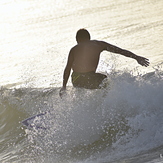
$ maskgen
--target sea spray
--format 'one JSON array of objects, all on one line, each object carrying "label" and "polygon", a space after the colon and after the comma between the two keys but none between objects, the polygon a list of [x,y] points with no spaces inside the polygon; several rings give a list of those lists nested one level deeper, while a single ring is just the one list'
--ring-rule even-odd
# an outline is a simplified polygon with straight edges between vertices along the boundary
[{"label": "sea spray", "polygon": [[[110,75],[111,86],[106,89],[98,90],[91,90],[79,89],[68,87],[67,93],[62,100],[59,96],[59,88],[44,88],[40,89],[34,88],[6,89],[5,88],[1,89],[1,107],[9,110],[16,109],[13,113],[13,117],[16,117],[17,112],[21,113],[19,120],[20,122],[26,118],[47,111],[49,112],[40,120],[47,128],[47,130],[37,129],[36,128],[30,129],[21,126],[21,122],[18,126],[22,128],[21,134],[25,135],[18,138],[17,143],[25,147],[21,151],[18,147],[16,151],[18,153],[24,153],[24,157],[30,154],[30,160],[38,161],[47,161],[66,162],[66,160],[73,160],[86,159],[88,162],[98,157],[97,162],[108,160],[106,161],[111,161],[125,157],[132,157],[132,156],[159,146],[163,140],[162,131],[162,112],[163,82],[159,75],[155,73],[152,73],[144,75],[134,76],[127,72],[115,72]],[[23,154],[20,159],[23,159]],[[108,157],[108,151],[110,154]]]}]

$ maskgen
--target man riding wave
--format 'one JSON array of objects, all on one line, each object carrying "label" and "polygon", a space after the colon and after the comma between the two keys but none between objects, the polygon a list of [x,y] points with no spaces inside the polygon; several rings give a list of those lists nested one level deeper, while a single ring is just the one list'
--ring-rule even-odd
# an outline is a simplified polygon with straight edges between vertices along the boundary
[{"label": "man riding wave", "polygon": [[77,45],[76,45],[70,50],[66,67],[65,68],[63,76],[63,85],[60,91],[60,97],[66,89],[67,82],[69,78],[71,70],[72,68],[73,72],[71,76],[72,78],[72,83],[74,87],[77,87],[89,89],[99,89],[102,82],[107,76],[103,74],[99,73],[95,73],[99,62],[101,52],[105,50],[111,52],[116,53],[135,59],[141,65],[146,67],[150,64],[149,63],[148,59],[137,55],[129,51],[110,44],[106,42],[97,40],[92,40],[91,41],[89,32],[85,29],[81,29],[77,31],[76,37]]}]

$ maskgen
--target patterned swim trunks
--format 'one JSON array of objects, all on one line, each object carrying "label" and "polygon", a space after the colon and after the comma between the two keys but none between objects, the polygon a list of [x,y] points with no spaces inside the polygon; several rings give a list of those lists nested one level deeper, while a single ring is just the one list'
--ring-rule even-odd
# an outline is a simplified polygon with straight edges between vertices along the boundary
[{"label": "patterned swim trunks", "polygon": [[107,79],[107,76],[103,74],[99,73],[91,72],[83,73],[73,72],[71,76],[72,78],[72,83],[74,87],[77,87],[89,89],[100,89],[101,87],[102,82],[106,77]]}]

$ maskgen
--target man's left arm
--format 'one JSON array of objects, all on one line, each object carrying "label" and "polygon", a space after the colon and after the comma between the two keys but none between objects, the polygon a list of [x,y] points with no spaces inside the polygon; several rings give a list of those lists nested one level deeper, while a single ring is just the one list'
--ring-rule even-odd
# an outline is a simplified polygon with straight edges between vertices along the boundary
[{"label": "man's left arm", "polygon": [[146,67],[149,66],[149,60],[147,58],[139,56],[127,50],[119,48],[119,47],[109,44],[105,42],[103,42],[105,45],[105,50],[115,53],[117,53],[123,55],[127,57],[133,58],[133,59],[137,60],[137,62],[141,65]]}]

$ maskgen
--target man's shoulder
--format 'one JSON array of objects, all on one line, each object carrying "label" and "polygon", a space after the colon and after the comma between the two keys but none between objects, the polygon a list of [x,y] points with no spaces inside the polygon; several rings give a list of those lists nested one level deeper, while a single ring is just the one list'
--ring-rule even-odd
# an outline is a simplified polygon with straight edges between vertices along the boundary
[{"label": "man's shoulder", "polygon": [[70,51],[72,52],[72,51],[82,48],[84,46],[88,46],[93,44],[91,43],[98,45],[99,46],[100,44],[101,47],[105,47],[106,46],[106,42],[98,40],[89,40],[89,41],[78,44],[74,45],[71,49]]},{"label": "man's shoulder", "polygon": [[106,45],[106,42],[105,41],[97,40],[90,40],[93,42],[100,45]]},{"label": "man's shoulder", "polygon": [[78,48],[79,45],[77,44],[73,46],[70,50],[70,52],[71,52]]},{"label": "man's shoulder", "polygon": [[108,44],[107,42],[99,40],[93,40],[91,41],[95,43],[93,44],[95,44],[101,48],[103,50],[105,50]]},{"label": "man's shoulder", "polygon": [[76,50],[77,52],[79,48],[79,44],[74,45],[72,48],[71,48],[69,53],[71,54],[76,53]]}]

